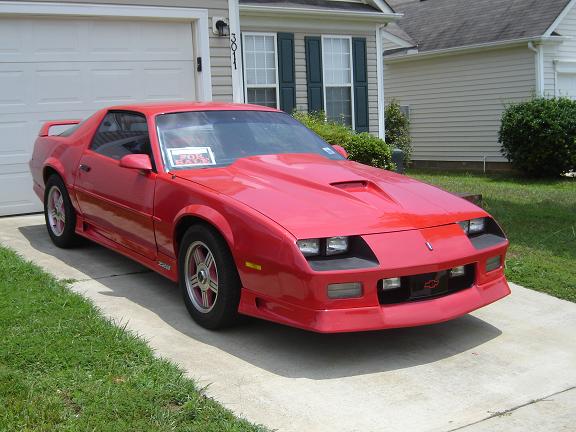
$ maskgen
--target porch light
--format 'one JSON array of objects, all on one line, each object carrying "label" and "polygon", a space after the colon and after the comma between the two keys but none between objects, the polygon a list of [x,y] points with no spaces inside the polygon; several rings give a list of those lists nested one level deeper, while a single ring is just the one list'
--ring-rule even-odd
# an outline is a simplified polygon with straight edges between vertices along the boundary
[{"label": "porch light", "polygon": [[230,34],[230,28],[228,23],[226,19],[224,18],[219,17],[215,17],[213,20],[213,33],[221,37],[228,37]]}]

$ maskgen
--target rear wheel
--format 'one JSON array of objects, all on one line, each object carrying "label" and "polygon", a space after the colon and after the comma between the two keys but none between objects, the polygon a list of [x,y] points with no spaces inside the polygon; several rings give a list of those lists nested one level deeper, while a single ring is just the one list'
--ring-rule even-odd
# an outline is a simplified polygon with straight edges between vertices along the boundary
[{"label": "rear wheel", "polygon": [[57,174],[51,175],[46,183],[44,197],[44,212],[47,229],[53,243],[60,248],[69,248],[78,244],[79,238],[75,232],[76,218],[76,214],[63,181]]},{"label": "rear wheel", "polygon": [[186,232],[182,239],[179,254],[179,282],[185,304],[192,318],[200,325],[209,329],[217,329],[230,326],[236,323],[238,316],[238,309],[241,285],[234,261],[226,243],[220,235],[212,229],[202,226],[192,226]]}]

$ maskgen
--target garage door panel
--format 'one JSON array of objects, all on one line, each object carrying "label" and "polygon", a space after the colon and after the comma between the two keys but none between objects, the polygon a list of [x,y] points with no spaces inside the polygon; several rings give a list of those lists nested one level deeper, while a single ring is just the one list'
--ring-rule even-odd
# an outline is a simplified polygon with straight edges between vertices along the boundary
[{"label": "garage door panel", "polygon": [[29,81],[26,76],[26,72],[21,65],[11,65],[13,64],[4,65],[0,64],[0,87],[2,90],[0,93],[0,114],[5,110],[11,111],[18,106],[25,108],[27,104],[27,99],[29,99],[30,92],[26,90]]},{"label": "garage door panel", "polygon": [[5,172],[3,169],[0,173],[0,184],[2,184],[2,193],[0,203],[0,216],[19,213],[28,213],[42,210],[41,202],[35,196],[33,197],[31,192],[32,188],[32,179],[28,172],[24,166],[16,166],[15,169],[19,172]]},{"label": "garage door panel", "polygon": [[569,97],[576,100],[576,73],[558,73],[558,96],[564,96]]},{"label": "garage door panel", "polygon": [[26,144],[30,138],[30,130],[32,122],[22,119],[7,119],[0,122],[0,166],[3,172],[8,169],[5,165],[21,163],[26,163],[30,157],[30,146]]},{"label": "garage door panel", "polygon": [[72,65],[63,64],[49,65],[39,67],[35,72],[34,81],[36,85],[35,100],[35,105],[42,106],[39,110],[56,109],[65,109],[71,106],[82,106],[82,90],[83,86],[82,71],[78,68],[71,68]]}]

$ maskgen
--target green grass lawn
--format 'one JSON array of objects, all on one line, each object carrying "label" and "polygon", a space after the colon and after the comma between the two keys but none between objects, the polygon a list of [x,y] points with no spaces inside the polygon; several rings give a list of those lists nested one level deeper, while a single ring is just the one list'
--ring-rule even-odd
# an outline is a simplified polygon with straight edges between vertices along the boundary
[{"label": "green grass lawn", "polygon": [[455,173],[439,173],[419,171],[410,171],[408,175],[453,192],[482,193],[484,200],[484,208],[494,216],[504,229],[511,243],[508,255],[506,273],[509,280],[530,288],[550,294],[560,298],[576,302],[576,179],[540,181],[515,178],[510,176]]},{"label": "green grass lawn", "polygon": [[184,431],[257,431],[261,429],[237,418],[214,401],[205,397],[192,381],[184,377],[181,370],[168,361],[156,358],[143,340],[104,319],[89,302],[66,288],[66,284],[55,279],[32,264],[24,261],[11,251],[0,247],[0,431]]}]

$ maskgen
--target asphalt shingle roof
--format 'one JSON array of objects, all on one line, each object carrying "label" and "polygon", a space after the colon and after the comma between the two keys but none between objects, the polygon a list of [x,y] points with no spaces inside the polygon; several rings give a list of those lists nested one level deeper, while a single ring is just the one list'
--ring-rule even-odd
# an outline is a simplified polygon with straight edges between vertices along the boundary
[{"label": "asphalt shingle roof", "polygon": [[399,20],[398,24],[417,44],[420,52],[525,38],[542,36],[571,0],[424,0],[389,0],[388,2],[396,12],[403,13],[404,17]]}]

